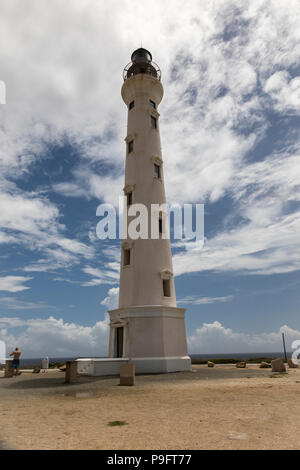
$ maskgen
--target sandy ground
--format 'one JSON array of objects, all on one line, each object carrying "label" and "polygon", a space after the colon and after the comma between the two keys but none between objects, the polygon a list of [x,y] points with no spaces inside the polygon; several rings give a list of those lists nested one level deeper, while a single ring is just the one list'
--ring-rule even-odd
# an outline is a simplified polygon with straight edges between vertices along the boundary
[{"label": "sandy ground", "polygon": [[[0,378],[1,425],[0,430],[0,442],[2,446],[14,449],[300,449],[300,443],[300,369],[290,369],[287,374],[272,374],[271,369],[260,369],[256,366],[249,366],[245,369],[237,369],[230,364],[209,369],[205,366],[193,366],[193,372],[176,373],[163,375],[137,376],[135,387],[120,387],[118,378],[81,378],[77,384],[64,385],[64,374],[60,372],[50,372],[38,375],[27,373],[15,378]],[[112,421],[125,421],[125,425],[112,427],[107,424]]]}]

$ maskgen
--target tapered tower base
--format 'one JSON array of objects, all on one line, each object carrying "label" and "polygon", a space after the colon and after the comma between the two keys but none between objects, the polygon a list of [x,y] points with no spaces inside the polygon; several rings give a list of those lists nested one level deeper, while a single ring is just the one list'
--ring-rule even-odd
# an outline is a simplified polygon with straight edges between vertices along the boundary
[{"label": "tapered tower base", "polygon": [[162,373],[180,371],[186,371],[191,369],[191,361],[187,353],[186,335],[185,326],[185,309],[175,307],[159,306],[132,306],[134,307],[122,308],[109,311],[110,317],[110,333],[109,358],[127,358],[135,364],[136,373]]}]

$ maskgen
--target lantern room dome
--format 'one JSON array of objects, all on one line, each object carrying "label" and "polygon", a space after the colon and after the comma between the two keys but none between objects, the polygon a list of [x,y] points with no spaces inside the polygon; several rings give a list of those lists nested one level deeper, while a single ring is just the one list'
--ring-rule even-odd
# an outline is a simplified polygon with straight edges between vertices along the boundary
[{"label": "lantern room dome", "polygon": [[139,48],[133,52],[131,56],[131,60],[133,63],[144,62],[151,62],[152,60],[152,54],[147,50],[143,48]]},{"label": "lantern room dome", "polygon": [[134,51],[131,56],[131,61],[125,68],[123,74],[124,81],[130,78],[131,76],[141,74],[151,75],[153,77],[160,80],[161,74],[159,67],[152,60],[152,54],[147,50],[143,48],[139,48]]}]

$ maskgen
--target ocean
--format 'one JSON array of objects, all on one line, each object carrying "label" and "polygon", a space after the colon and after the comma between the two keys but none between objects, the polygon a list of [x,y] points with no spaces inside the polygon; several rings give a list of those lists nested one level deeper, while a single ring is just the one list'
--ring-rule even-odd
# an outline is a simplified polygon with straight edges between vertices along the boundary
[{"label": "ocean", "polygon": [[[191,360],[200,360],[202,361],[218,359],[230,359],[245,360],[259,358],[275,358],[279,357],[284,358],[284,352],[259,352],[257,353],[240,353],[206,354],[190,354]],[[21,358],[21,367],[33,367],[35,366],[40,367],[43,358]],[[49,363],[59,363],[63,364],[67,361],[71,361],[83,356],[75,356],[71,357],[49,357]],[[288,357],[293,353],[287,352]],[[103,356],[97,358],[104,358]]]}]

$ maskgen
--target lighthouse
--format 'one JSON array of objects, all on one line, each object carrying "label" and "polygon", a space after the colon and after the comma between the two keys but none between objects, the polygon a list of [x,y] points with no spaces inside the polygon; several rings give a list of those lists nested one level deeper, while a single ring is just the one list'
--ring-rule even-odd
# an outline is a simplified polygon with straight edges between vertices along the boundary
[{"label": "lighthouse", "polygon": [[[126,153],[124,195],[126,202],[126,210],[123,219],[126,223],[121,246],[119,303],[118,308],[109,311],[110,321],[109,358],[127,358],[134,363],[137,373],[157,373],[190,370],[191,362],[187,352],[185,321],[185,309],[177,307],[170,240],[168,234],[168,212],[166,208],[166,199],[164,181],[164,174],[168,171],[164,167],[160,138],[159,105],[163,97],[160,68],[152,61],[152,54],[144,48],[139,48],[131,55],[131,61],[125,68],[123,74],[124,81],[121,92],[122,98],[127,108],[127,131],[125,139]],[[129,229],[130,221],[134,219],[131,210],[141,204],[147,211],[146,223],[147,235],[144,230],[140,237],[132,236]]]}]

